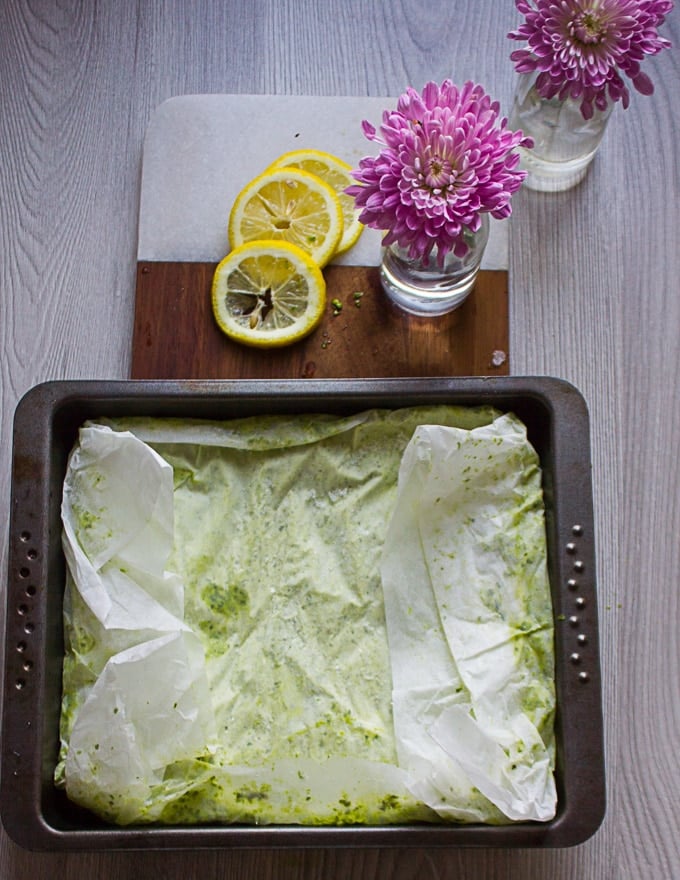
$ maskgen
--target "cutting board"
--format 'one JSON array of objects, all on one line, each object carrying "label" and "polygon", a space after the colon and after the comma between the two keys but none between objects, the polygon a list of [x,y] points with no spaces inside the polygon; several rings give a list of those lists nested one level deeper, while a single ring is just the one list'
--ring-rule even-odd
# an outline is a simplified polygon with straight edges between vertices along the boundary
[{"label": "cutting board", "polygon": [[[328,150],[353,165],[373,150],[360,129],[364,117],[379,125],[382,109],[395,103],[391,98],[197,95],[169,99],[157,109],[147,131],[143,155],[135,313],[133,333],[131,379],[313,378],[473,375],[505,375],[509,372],[507,221],[491,223],[489,242],[473,293],[462,307],[447,316],[424,319],[407,315],[390,304],[379,284],[380,232],[366,229],[355,247],[324,269],[329,303],[321,325],[309,336],[295,345],[272,351],[252,350],[229,340],[217,327],[211,312],[210,289],[215,266],[230,248],[225,229],[230,208],[240,188],[283,152],[303,147]],[[334,309],[330,300],[340,300],[342,309]]]}]

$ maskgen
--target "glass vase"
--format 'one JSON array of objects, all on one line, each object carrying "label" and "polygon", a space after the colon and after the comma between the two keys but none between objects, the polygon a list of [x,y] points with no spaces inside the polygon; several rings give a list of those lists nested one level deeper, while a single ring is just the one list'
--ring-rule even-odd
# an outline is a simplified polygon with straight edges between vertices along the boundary
[{"label": "glass vase", "polygon": [[538,94],[535,84],[538,72],[520,74],[509,119],[509,129],[520,129],[534,140],[534,149],[517,148],[521,158],[520,167],[529,173],[523,184],[533,190],[551,192],[567,190],[576,185],[583,179],[604,135],[614,104],[610,101],[605,110],[594,109],[592,119],[584,119],[580,109],[581,100],[572,98],[561,100],[556,97],[547,99]]},{"label": "glass vase", "polygon": [[384,248],[380,270],[381,284],[388,298],[401,309],[416,316],[429,317],[444,315],[461,306],[472,292],[489,236],[489,216],[483,213],[479,230],[475,232],[465,228],[461,236],[469,248],[463,257],[457,257],[451,250],[444,258],[443,265],[439,265],[437,246],[426,259],[410,257],[407,249],[394,244]]}]

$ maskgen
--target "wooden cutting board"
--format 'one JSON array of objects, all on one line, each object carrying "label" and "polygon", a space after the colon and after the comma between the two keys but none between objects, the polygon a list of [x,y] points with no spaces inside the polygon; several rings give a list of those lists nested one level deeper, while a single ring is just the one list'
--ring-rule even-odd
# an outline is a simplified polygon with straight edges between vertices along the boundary
[{"label": "wooden cutting board", "polygon": [[[278,350],[255,350],[233,342],[220,331],[212,315],[210,292],[215,263],[147,262],[138,263],[131,379],[319,378],[370,378],[422,376],[507,375],[509,370],[507,272],[499,270],[480,271],[474,291],[461,308],[446,316],[426,319],[411,317],[392,306],[380,288],[377,267],[336,266],[325,269],[329,303],[321,325],[307,338],[294,345]],[[329,300],[337,298],[343,306],[336,316]],[[364,292],[356,306],[354,292]]]},{"label": "wooden cutting board", "polygon": [[[285,151],[307,146],[330,151],[356,165],[369,148],[360,129],[362,117],[379,123],[381,110],[393,100],[388,98],[220,95],[193,95],[168,100],[157,109],[145,137],[139,223],[139,239],[131,375],[132,379],[329,378],[471,375],[506,375],[509,371],[507,222],[492,222],[490,240],[474,291],[463,306],[448,316],[426,319],[411,317],[393,307],[383,293],[378,280],[379,233],[366,229],[356,246],[336,264],[325,268],[329,304],[322,323],[307,339],[281,350],[261,351],[234,344],[219,331],[211,312],[210,289],[215,266],[228,250],[225,229],[229,208],[240,187]],[[332,299],[344,304],[338,316],[333,314]],[[364,292],[357,307],[355,292]]]}]

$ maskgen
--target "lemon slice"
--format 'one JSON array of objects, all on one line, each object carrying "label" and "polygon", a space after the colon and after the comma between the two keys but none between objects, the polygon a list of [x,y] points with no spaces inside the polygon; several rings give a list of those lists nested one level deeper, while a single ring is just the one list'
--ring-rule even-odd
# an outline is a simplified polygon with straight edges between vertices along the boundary
[{"label": "lemon slice", "polygon": [[296,168],[278,168],[267,170],[246,185],[236,198],[230,214],[228,231],[232,248],[249,241],[260,240],[287,241],[308,252],[319,266],[324,266],[335,252],[343,233],[343,219],[340,201],[334,190],[317,176]]},{"label": "lemon slice", "polygon": [[316,175],[332,187],[338,196],[342,207],[344,226],[343,235],[336,249],[336,254],[343,253],[356,243],[364,227],[358,219],[359,213],[355,207],[354,199],[343,191],[355,181],[351,176],[351,166],[335,156],[323,151],[312,149],[301,149],[282,154],[269,168],[288,167],[295,167]]},{"label": "lemon slice", "polygon": [[223,332],[232,339],[247,345],[265,348],[285,346],[303,338],[315,328],[322,317],[326,299],[326,287],[322,272],[308,253],[290,243],[270,240],[249,242],[235,248],[216,267],[212,287],[212,306],[216,321]]}]

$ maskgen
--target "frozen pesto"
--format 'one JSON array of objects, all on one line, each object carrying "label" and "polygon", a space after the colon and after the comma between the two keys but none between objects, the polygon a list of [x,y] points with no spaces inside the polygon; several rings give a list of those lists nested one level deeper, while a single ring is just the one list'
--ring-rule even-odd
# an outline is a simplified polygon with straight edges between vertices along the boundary
[{"label": "frozen pesto", "polygon": [[[552,630],[538,461],[517,421],[488,409],[439,406],[367,412],[345,418],[319,415],[261,417],[221,422],[130,419],[85,426],[70,461],[64,494],[64,542],[69,571],[65,609],[66,642],[61,758],[56,777],[72,798],[114,822],[290,822],[306,824],[380,824],[410,820],[506,822],[518,817],[451,754],[450,743],[422,755],[409,755],[399,713],[405,709],[402,670],[430,644],[442,656],[424,659],[441,678],[420,707],[433,727],[452,706],[467,714],[477,706],[462,655],[457,658],[444,605],[475,593],[481,633],[491,619],[513,628],[510,665],[521,671],[517,718],[508,718],[508,751],[520,718],[528,752],[535,747],[552,775]],[[404,457],[421,425],[444,428],[443,447],[415,480],[421,486],[464,443],[466,459],[456,463],[457,485],[443,487],[424,507],[449,511],[431,527],[408,523],[420,549],[442,528],[453,542],[422,560],[391,547],[400,574],[385,579],[384,554],[388,533],[394,536],[404,497]],[[478,573],[495,566],[497,577],[459,588],[452,574],[443,604],[437,579],[427,567],[474,554]],[[486,497],[489,481],[498,488],[504,525],[497,529],[488,506],[458,511],[468,485],[473,498]],[[436,779],[447,766],[449,801]],[[510,779],[514,799],[523,793],[521,780]],[[431,766],[423,778],[414,778],[414,766]],[[417,648],[411,658],[402,654],[410,639]]]}]

